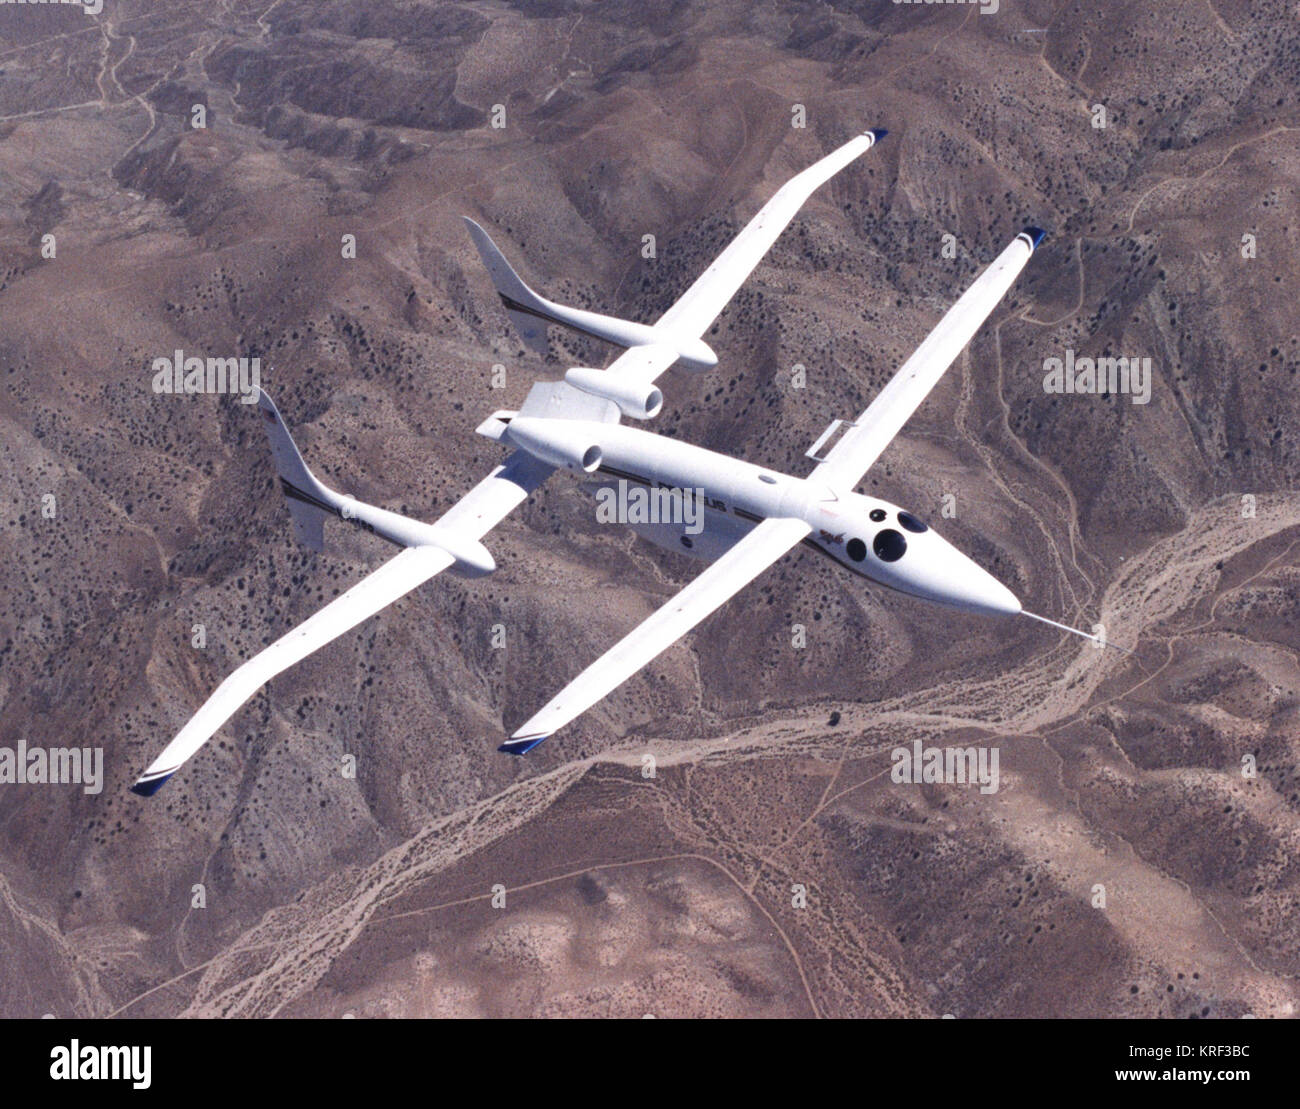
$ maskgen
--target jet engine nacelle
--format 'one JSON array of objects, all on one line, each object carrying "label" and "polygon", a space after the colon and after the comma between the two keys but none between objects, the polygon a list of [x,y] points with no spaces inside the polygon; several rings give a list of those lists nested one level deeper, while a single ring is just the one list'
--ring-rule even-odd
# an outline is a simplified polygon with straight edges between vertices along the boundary
[{"label": "jet engine nacelle", "polygon": [[664,401],[663,393],[651,383],[640,383],[624,380],[599,369],[581,367],[568,369],[564,379],[570,384],[586,393],[611,401],[628,417],[641,420],[653,418],[662,408]]},{"label": "jet engine nacelle", "polygon": [[514,417],[506,426],[502,437],[514,445],[541,460],[555,466],[591,473],[599,468],[603,458],[600,446],[593,441],[589,432],[573,433],[577,421],[539,417]]}]

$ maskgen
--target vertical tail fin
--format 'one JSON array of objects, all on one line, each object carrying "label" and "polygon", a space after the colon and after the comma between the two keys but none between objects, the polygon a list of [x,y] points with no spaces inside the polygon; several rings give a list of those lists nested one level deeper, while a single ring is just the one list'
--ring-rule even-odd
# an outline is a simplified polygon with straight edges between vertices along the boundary
[{"label": "vertical tail fin", "polygon": [[463,217],[471,236],[516,331],[527,346],[545,356],[549,351],[547,332],[547,321],[563,322],[547,311],[550,303],[535,293],[519,276],[483,228],[470,218]]},{"label": "vertical tail fin", "polygon": [[693,336],[677,337],[672,332],[658,331],[650,326],[556,303],[537,294],[520,278],[481,226],[467,217],[463,218],[515,329],[528,346],[542,354],[549,352],[546,327],[552,323],[623,348],[669,345],[676,353],[677,359],[685,368],[698,372],[713,368],[717,363],[717,356],[703,341]]},{"label": "vertical tail fin", "polygon": [[273,458],[282,489],[287,499],[296,540],[314,551],[323,551],[323,523],[325,515],[336,515],[341,498],[318,481],[308,468],[274,404],[266,392],[259,389],[257,402],[272,451]]}]

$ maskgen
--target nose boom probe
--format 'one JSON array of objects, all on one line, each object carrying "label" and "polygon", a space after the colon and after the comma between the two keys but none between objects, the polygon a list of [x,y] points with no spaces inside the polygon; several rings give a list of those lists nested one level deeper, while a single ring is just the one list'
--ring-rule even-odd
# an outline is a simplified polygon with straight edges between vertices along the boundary
[{"label": "nose boom probe", "polygon": [[1094,635],[1022,609],[1021,614],[1035,620],[1089,640],[1103,647],[1111,647],[1127,654],[1133,654],[1129,650],[1107,640],[1103,637]]}]

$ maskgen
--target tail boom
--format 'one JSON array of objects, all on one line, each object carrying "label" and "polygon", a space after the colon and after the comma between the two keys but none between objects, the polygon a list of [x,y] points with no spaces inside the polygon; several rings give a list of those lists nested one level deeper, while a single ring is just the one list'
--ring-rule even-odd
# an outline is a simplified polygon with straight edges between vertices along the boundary
[{"label": "tail boom", "polygon": [[321,522],[327,514],[378,536],[399,547],[436,546],[456,559],[450,571],[465,577],[481,577],[497,568],[493,557],[478,539],[449,527],[426,523],[359,501],[331,490],[318,480],[308,468],[269,395],[259,390],[258,404],[263,416],[282,490],[288,501],[297,537],[316,550],[321,550]]},{"label": "tail boom", "polygon": [[484,229],[472,219],[464,216],[464,221],[493,282],[499,297],[517,331],[526,344],[542,353],[547,351],[546,324],[554,324],[626,349],[651,345],[670,346],[676,351],[679,364],[687,370],[698,372],[710,370],[717,365],[717,356],[702,339],[678,332],[672,328],[646,325],[556,303],[538,294],[522,280]]}]

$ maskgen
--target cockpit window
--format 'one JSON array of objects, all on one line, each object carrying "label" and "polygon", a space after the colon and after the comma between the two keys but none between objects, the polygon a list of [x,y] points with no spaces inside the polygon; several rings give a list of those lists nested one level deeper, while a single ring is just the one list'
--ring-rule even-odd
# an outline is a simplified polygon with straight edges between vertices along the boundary
[{"label": "cockpit window", "polygon": [[928,526],[918,518],[909,513],[901,510],[898,514],[898,522],[907,530],[914,533],[922,533],[928,530]]},{"label": "cockpit window", "polygon": [[870,520],[878,523],[885,520],[887,514],[883,509],[875,508],[870,511],[869,516]]},{"label": "cockpit window", "polygon": [[865,558],[866,552],[866,544],[859,538],[851,538],[846,545],[846,552],[851,559],[856,562],[860,562]]},{"label": "cockpit window", "polygon": [[895,562],[905,553],[907,546],[904,536],[898,531],[891,529],[884,529],[875,536],[872,546],[877,557],[885,562]]}]

